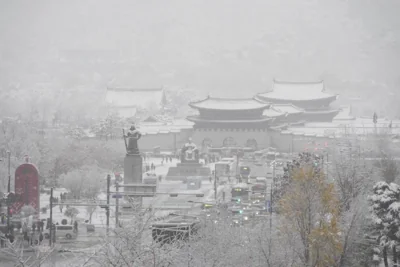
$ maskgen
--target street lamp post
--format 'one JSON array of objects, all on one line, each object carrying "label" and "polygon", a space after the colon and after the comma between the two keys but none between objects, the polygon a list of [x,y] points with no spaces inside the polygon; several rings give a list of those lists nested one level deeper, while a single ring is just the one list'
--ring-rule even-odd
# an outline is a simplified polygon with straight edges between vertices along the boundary
[{"label": "street lamp post", "polygon": [[[8,185],[7,189],[8,195],[9,196],[11,189],[11,179],[10,164],[11,152],[7,150],[8,164]],[[9,234],[11,232],[10,225],[10,218],[11,214],[10,209],[10,203],[7,198],[7,230]]]}]

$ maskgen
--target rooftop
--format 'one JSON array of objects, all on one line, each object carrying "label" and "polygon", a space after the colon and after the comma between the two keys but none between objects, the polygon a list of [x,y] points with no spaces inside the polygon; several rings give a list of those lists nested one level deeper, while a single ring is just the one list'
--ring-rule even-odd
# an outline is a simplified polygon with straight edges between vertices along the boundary
[{"label": "rooftop", "polygon": [[269,100],[274,100],[301,101],[327,99],[331,98],[335,100],[337,96],[326,92],[325,91],[324,81],[312,82],[286,82],[278,81],[274,80],[272,91],[267,92],[258,94],[258,96],[264,99]]},{"label": "rooftop", "polygon": [[274,104],[270,106],[272,107],[272,108],[283,113],[292,114],[296,114],[305,112],[304,111],[304,109],[303,109],[291,104]]},{"label": "rooftop", "polygon": [[285,116],[287,115],[287,113],[281,110],[277,109],[272,106],[268,109],[265,109],[263,113],[263,115],[268,117],[275,118]]},{"label": "rooftop", "polygon": [[344,107],[340,107],[340,111],[339,112],[334,118],[334,120],[353,120],[357,119],[355,117],[351,115],[351,107],[349,106],[342,106]]},{"label": "rooftop", "polygon": [[211,119],[203,118],[199,116],[188,116],[187,119],[188,120],[192,122],[201,123],[218,123],[222,124],[229,123],[227,124],[236,123],[234,124],[241,123],[247,124],[250,123],[262,123],[272,121],[275,119],[273,118],[265,117],[253,119]]},{"label": "rooftop", "polygon": [[227,98],[213,98],[209,96],[205,99],[200,101],[188,103],[193,108],[199,109],[218,110],[245,110],[264,109],[268,108],[269,104],[265,103],[254,98],[239,99]]},{"label": "rooftop", "polygon": [[121,88],[107,88],[106,99],[107,104],[113,107],[120,108],[129,108],[138,107],[146,109],[157,107],[161,107],[165,101],[165,96],[163,88]]}]

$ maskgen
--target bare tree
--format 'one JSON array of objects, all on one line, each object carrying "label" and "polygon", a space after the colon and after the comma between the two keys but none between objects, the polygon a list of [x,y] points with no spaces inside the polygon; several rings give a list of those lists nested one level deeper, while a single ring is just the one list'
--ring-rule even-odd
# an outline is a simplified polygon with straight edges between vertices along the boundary
[{"label": "bare tree", "polygon": [[3,264],[8,262],[14,264],[13,266],[20,267],[35,267],[40,266],[48,260],[54,252],[54,249],[49,247],[38,245],[33,246],[29,247],[29,252],[25,252],[26,248],[25,248],[23,240],[16,240],[12,243],[5,239],[6,244],[6,248],[0,249],[0,259]]},{"label": "bare tree", "polygon": [[370,167],[366,165],[364,160],[360,157],[354,158],[339,157],[335,157],[333,164],[333,174],[335,183],[340,195],[341,212],[346,212],[351,208],[351,204],[354,198],[355,199],[361,194],[365,193],[371,188],[372,182],[372,175],[373,171]]}]

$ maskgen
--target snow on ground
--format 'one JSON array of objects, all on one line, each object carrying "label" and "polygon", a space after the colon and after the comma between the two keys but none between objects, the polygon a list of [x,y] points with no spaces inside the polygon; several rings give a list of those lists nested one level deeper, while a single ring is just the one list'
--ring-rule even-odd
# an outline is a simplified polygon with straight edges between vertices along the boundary
[{"label": "snow on ground", "polygon": [[[187,202],[189,200],[207,202],[214,201],[214,196],[213,185],[206,182],[203,182],[202,188],[198,190],[186,190],[186,185],[179,181],[164,181],[159,184],[159,191],[170,193],[177,192],[187,194],[204,194],[204,198],[197,198],[193,195],[184,197],[186,198],[181,201]],[[161,166],[162,158],[147,158],[146,162],[150,165],[153,162],[156,166],[155,174],[165,176],[168,171],[169,167],[174,166],[180,161],[174,158],[172,162],[164,162]],[[106,210],[96,206],[92,218],[92,222],[96,227],[106,227]],[[53,208],[53,222],[61,224],[61,219],[67,219],[69,223],[71,219],[65,216],[64,213],[66,209],[65,204],[61,213],[59,205],[55,205]],[[85,206],[74,206],[80,213],[76,216],[76,220],[81,223],[89,219],[89,214]],[[171,198],[167,195],[160,195],[154,198],[150,198],[152,203],[162,203],[175,202],[180,200]],[[40,206],[49,208],[50,200],[50,194],[40,194]],[[110,227],[115,227],[115,207],[110,207]],[[53,191],[53,196],[60,199],[60,194],[69,191],[64,188],[55,188]],[[155,217],[168,215],[172,211],[164,210],[156,210]],[[105,201],[107,197],[104,189],[98,196],[98,200]],[[46,219],[50,217],[50,212],[48,209],[46,213],[40,213],[40,219]],[[218,196],[220,197],[224,189],[227,190],[226,186],[218,186]],[[110,203],[115,204],[115,199],[110,196]],[[111,185],[110,191],[115,192],[115,186]],[[85,203],[90,202],[87,200],[83,200],[80,202]],[[145,198],[144,202],[149,202],[149,200]],[[124,188],[119,188],[122,193]]]}]

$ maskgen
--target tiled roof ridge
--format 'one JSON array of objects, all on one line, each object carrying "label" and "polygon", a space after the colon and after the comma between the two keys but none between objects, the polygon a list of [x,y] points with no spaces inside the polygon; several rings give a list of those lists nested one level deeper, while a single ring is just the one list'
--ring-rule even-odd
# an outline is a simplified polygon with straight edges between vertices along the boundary
[{"label": "tiled roof ridge", "polygon": [[303,111],[304,113],[305,109],[299,107],[291,103],[275,103],[277,104],[273,103],[275,104],[271,104],[271,108],[274,108],[276,106],[289,106],[294,108],[300,111]]},{"label": "tiled roof ridge", "polygon": [[217,97],[213,97],[209,95],[207,97],[201,100],[199,100],[191,102],[191,103],[195,104],[203,102],[208,100],[212,100],[233,101],[244,101],[253,100],[262,104],[269,104],[257,98],[256,96],[248,98],[229,98]]},{"label": "tiled roof ridge", "polygon": [[163,87],[155,88],[142,88],[124,87],[107,87],[107,91],[114,91],[119,92],[117,91],[124,92],[148,92],[161,91],[165,89]]}]

